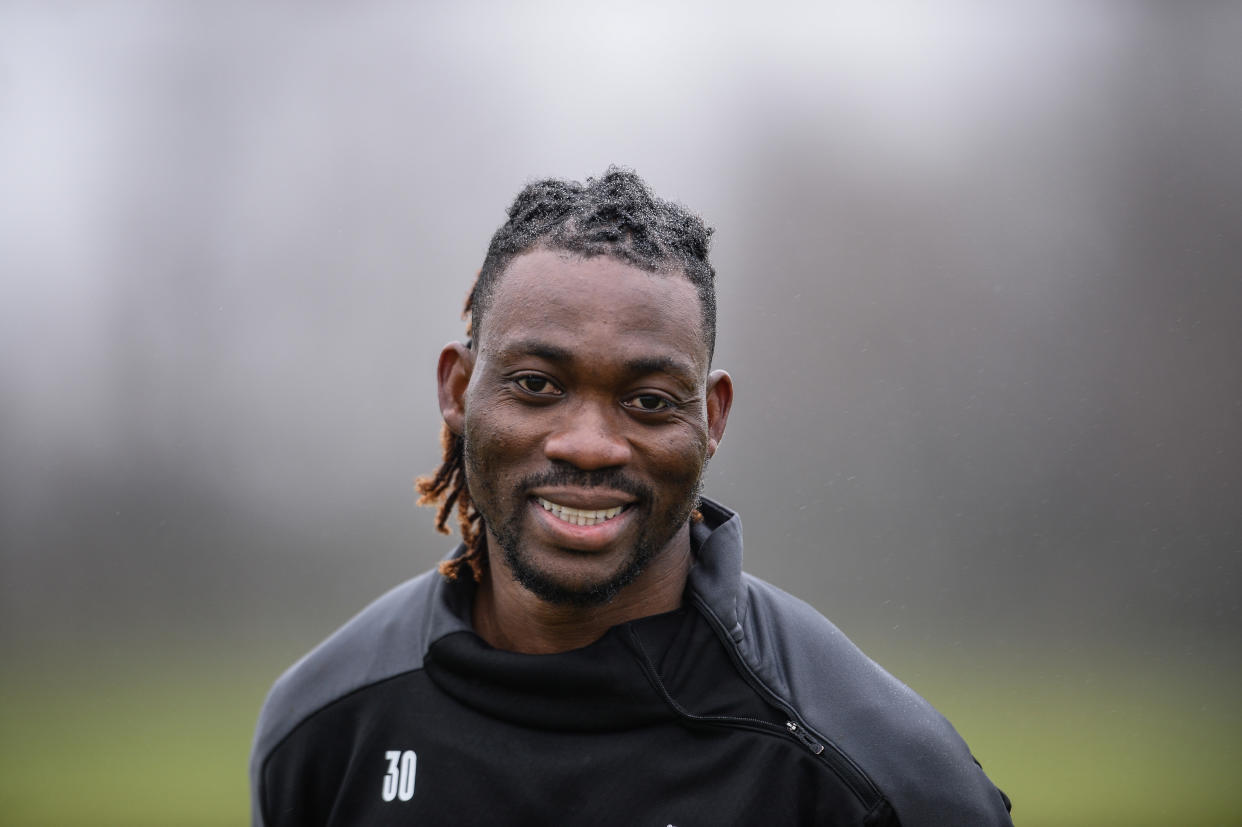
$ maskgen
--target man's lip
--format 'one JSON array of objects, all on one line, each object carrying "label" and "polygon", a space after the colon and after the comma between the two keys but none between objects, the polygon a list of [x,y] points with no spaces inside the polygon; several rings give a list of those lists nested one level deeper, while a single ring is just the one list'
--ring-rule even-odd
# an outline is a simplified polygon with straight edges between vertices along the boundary
[{"label": "man's lip", "polygon": [[547,497],[532,497],[528,501],[536,526],[534,536],[543,538],[544,544],[564,551],[590,553],[600,553],[612,548],[618,537],[632,528],[636,513],[633,509],[620,505],[613,505],[602,508],[583,508],[580,510],[598,512],[610,510],[619,510],[614,516],[601,519],[602,514],[592,518],[590,524],[578,525],[573,519],[565,519],[549,510],[541,504],[540,499],[547,501]]},{"label": "man's lip", "polygon": [[632,495],[610,489],[594,488],[573,488],[557,487],[533,489],[530,493],[532,498],[539,497],[558,505],[581,510],[604,510],[616,507],[625,507],[636,501]]}]

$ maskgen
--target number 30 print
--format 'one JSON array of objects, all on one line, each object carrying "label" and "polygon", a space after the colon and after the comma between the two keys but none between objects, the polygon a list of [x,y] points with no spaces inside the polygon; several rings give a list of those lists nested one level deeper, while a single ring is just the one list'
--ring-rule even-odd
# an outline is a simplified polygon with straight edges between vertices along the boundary
[{"label": "number 30 print", "polygon": [[411,799],[414,793],[417,757],[415,752],[409,750],[403,751],[391,750],[384,753],[388,764],[388,769],[383,779],[382,794],[383,801],[390,802],[394,800],[407,801]]}]

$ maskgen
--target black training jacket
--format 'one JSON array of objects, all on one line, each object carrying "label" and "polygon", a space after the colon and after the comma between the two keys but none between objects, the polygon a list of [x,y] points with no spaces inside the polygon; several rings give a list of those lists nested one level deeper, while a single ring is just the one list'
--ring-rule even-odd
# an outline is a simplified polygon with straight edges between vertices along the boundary
[{"label": "black training jacket", "polygon": [[1007,801],[985,776],[952,726],[925,701],[870,660],[812,607],[741,571],[742,543],[739,517],[716,503],[704,501],[704,521],[691,527],[695,559],[682,609],[616,626],[590,646],[560,654],[526,655],[492,649],[473,632],[469,622],[472,585],[449,582],[433,571],[385,594],[280,677],[262,709],[251,758],[252,816],[255,827],[334,825],[612,825],[631,827],[717,827],[727,825],[899,825],[906,827],[1011,825]]}]

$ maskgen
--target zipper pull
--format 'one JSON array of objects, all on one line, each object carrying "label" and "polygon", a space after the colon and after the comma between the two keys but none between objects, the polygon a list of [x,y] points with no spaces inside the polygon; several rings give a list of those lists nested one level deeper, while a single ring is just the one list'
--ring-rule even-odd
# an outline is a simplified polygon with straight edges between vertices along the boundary
[{"label": "zipper pull", "polygon": [[818,743],[814,738],[795,722],[791,721],[787,721],[786,726],[790,733],[805,745],[813,754],[818,755],[824,751],[824,746]]}]

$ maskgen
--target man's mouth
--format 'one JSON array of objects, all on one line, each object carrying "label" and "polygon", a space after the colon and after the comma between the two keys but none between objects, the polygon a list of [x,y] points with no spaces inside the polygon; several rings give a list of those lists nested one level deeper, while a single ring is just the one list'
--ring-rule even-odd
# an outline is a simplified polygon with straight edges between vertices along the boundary
[{"label": "man's mouth", "polygon": [[601,524],[615,517],[625,510],[626,506],[622,505],[604,509],[580,509],[558,504],[542,497],[537,496],[535,500],[544,509],[560,520],[572,525],[583,526],[593,526]]}]

